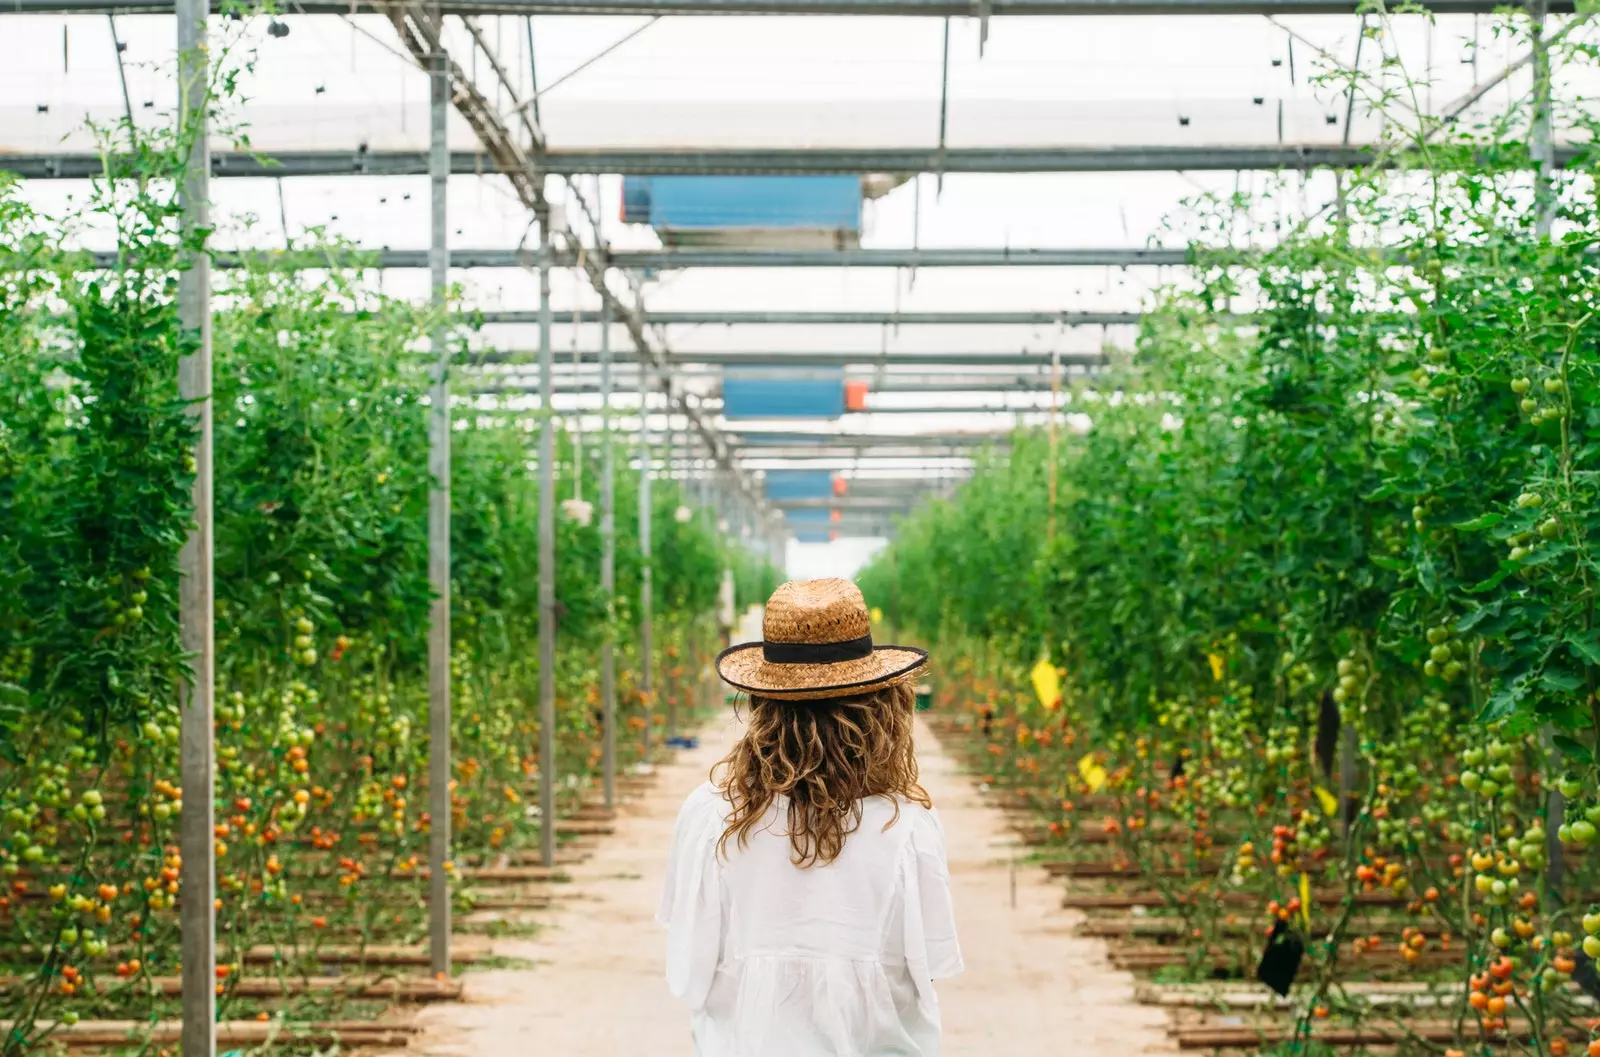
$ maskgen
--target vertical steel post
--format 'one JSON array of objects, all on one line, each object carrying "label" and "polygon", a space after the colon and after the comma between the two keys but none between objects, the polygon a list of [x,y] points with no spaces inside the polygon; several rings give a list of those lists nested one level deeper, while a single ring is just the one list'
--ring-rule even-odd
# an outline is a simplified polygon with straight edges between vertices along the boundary
[{"label": "vertical steel post", "polygon": [[1538,236],[1547,237],[1551,234],[1556,207],[1554,183],[1555,162],[1552,111],[1552,72],[1548,42],[1545,35],[1547,0],[1531,0],[1529,6],[1533,84],[1533,111],[1530,129],[1530,153],[1536,166],[1535,181],[1535,229]]},{"label": "vertical steel post", "polygon": [[609,341],[610,321],[610,303],[603,298],[600,316],[600,384],[602,411],[601,552],[601,587],[607,606],[607,626],[601,652],[602,754],[604,801],[607,809],[615,807],[616,758],[615,754],[616,716],[614,597],[615,589],[615,460],[611,418],[612,374],[613,360]]},{"label": "vertical steel post", "polygon": [[652,499],[652,476],[649,420],[649,374],[645,364],[640,365],[640,476],[638,494],[638,532],[641,563],[640,579],[640,670],[638,683],[643,702],[645,725],[643,736],[644,749],[648,751],[651,739],[653,672],[652,614],[653,604],[653,577],[651,543]]},{"label": "vertical steel post", "polygon": [[[1548,0],[1531,0],[1529,6],[1533,83],[1533,111],[1530,129],[1530,153],[1535,164],[1535,233],[1545,239],[1551,235],[1557,205],[1554,182],[1555,165],[1552,108],[1552,72],[1548,42],[1545,35]],[[1561,765],[1561,755],[1554,745],[1551,729],[1547,725],[1541,732],[1541,741],[1547,756],[1546,776],[1548,780],[1546,810],[1547,858],[1545,881],[1547,893],[1558,897],[1564,878],[1564,855],[1558,832],[1565,820],[1565,800],[1553,781]]]},{"label": "vertical steel post", "polygon": [[451,567],[450,538],[451,424],[448,344],[444,320],[445,294],[449,263],[447,239],[447,192],[449,165],[446,122],[450,101],[448,57],[440,51],[430,56],[430,139],[431,241],[430,245],[431,303],[437,315],[430,338],[435,361],[430,401],[429,468],[432,481],[429,495],[428,568],[432,598],[428,644],[430,753],[429,757],[430,873],[430,965],[435,974],[450,972],[451,896],[446,864],[450,861],[452,813],[450,749],[451,729]]},{"label": "vertical steel post", "polygon": [[539,464],[540,469],[538,519],[539,687],[540,845],[541,864],[547,867],[554,866],[556,829],[555,792],[555,545],[554,541],[555,477],[555,430],[552,382],[552,346],[551,269],[553,261],[549,214],[547,210],[538,217],[541,238],[538,262],[540,307],[539,312],[539,354],[541,425]]},{"label": "vertical steel post", "polygon": [[1358,777],[1358,742],[1356,730],[1351,719],[1343,721],[1339,759],[1339,809],[1343,835],[1348,839],[1352,827]]},{"label": "vertical steel post", "polygon": [[1565,823],[1565,799],[1554,783],[1562,768],[1562,753],[1555,744],[1553,728],[1547,724],[1540,730],[1540,742],[1546,754],[1545,778],[1547,783],[1546,836],[1546,855],[1545,884],[1546,894],[1559,899],[1565,875],[1564,852],[1558,832]]},{"label": "vertical steel post", "polygon": [[[685,470],[685,485],[681,487],[676,484],[677,479],[673,461],[677,457],[677,438],[672,409],[671,379],[669,375],[666,384],[666,419],[664,473],[667,479],[672,485],[678,503],[682,505],[686,497],[687,470]],[[669,679],[663,679],[663,689],[668,695],[666,732],[667,738],[676,738],[678,721],[678,697],[681,692],[679,681],[675,675]]]},{"label": "vertical steel post", "polygon": [[214,648],[213,544],[212,353],[208,250],[192,244],[209,224],[207,0],[175,0],[179,58],[180,118],[190,145],[183,179],[181,237],[191,246],[183,252],[185,266],[179,275],[178,314],[188,351],[179,361],[178,389],[194,418],[193,524],[180,554],[180,635],[184,650],[192,657],[189,676],[180,683],[180,773],[183,804],[180,817],[182,1005],[181,1049],[187,1057],[213,1057],[216,1051],[215,1015]]}]

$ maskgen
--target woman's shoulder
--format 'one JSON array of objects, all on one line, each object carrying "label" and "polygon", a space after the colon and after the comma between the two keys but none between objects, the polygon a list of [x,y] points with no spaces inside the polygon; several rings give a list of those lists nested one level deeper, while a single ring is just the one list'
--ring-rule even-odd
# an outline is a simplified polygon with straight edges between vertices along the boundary
[{"label": "woman's shoulder", "polygon": [[908,797],[896,795],[874,797],[869,802],[868,811],[881,815],[890,828],[903,828],[904,834],[913,839],[934,837],[942,839],[942,828],[937,812],[933,807]]},{"label": "woman's shoulder", "polygon": [[729,805],[724,793],[712,781],[706,781],[691,791],[685,799],[679,811],[680,824],[690,820],[713,820],[720,821],[726,816]]}]

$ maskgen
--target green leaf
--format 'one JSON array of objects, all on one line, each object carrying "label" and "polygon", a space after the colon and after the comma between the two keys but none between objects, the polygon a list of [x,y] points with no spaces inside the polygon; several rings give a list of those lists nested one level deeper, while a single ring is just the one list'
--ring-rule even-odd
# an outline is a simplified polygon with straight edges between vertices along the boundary
[{"label": "green leaf", "polygon": [[1540,684],[1547,689],[1559,692],[1569,692],[1579,689],[1584,682],[1581,676],[1561,668],[1553,667],[1546,667],[1540,678]]},{"label": "green leaf", "polygon": [[1593,764],[1593,754],[1591,748],[1568,735],[1559,733],[1554,735],[1553,740],[1556,747],[1567,757],[1585,764]]},{"label": "green leaf", "polygon": [[1381,568],[1397,572],[1403,572],[1408,570],[1408,563],[1392,557],[1381,555],[1370,555],[1369,560],[1374,564]]},{"label": "green leaf", "polygon": [[1485,704],[1478,717],[1480,723],[1492,723],[1508,718],[1516,712],[1518,703],[1522,700],[1526,693],[1524,682],[1520,678],[1501,687]]},{"label": "green leaf", "polygon": [[1488,579],[1464,589],[1469,593],[1484,593],[1497,587],[1506,579],[1517,572],[1521,568],[1518,564],[1503,560],[1498,571]]},{"label": "green leaf", "polygon": [[1455,630],[1459,633],[1464,634],[1470,632],[1486,619],[1500,614],[1502,606],[1500,599],[1494,602],[1477,608],[1469,612],[1456,623]]},{"label": "green leaf", "polygon": [[1454,523],[1451,527],[1457,530],[1466,532],[1477,531],[1495,526],[1505,519],[1503,514],[1490,512],[1465,521]]},{"label": "green leaf", "polygon": [[1564,543],[1542,545],[1536,549],[1521,563],[1526,567],[1536,567],[1548,564],[1557,558],[1571,551],[1571,545]]},{"label": "green leaf", "polygon": [[1575,632],[1568,635],[1566,639],[1569,650],[1577,659],[1593,666],[1600,667],[1600,628],[1580,633]]}]

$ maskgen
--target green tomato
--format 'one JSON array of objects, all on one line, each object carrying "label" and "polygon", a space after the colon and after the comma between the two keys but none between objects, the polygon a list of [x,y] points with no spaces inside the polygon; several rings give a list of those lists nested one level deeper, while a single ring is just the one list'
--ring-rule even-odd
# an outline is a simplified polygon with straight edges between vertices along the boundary
[{"label": "green tomato", "polygon": [[1593,844],[1600,835],[1600,829],[1586,819],[1581,819],[1570,824],[1570,830],[1572,841],[1581,847],[1586,847]]}]

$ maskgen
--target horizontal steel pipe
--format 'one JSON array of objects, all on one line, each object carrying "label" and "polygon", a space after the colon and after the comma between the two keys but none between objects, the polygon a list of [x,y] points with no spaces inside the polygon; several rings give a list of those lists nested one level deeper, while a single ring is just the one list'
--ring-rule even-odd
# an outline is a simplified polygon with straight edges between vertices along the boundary
[{"label": "horizontal steel pipe", "polygon": [[[978,325],[1001,326],[1036,325],[1092,326],[1097,325],[1137,325],[1143,316],[1137,312],[1017,311],[916,312],[803,310],[747,311],[708,310],[704,311],[649,311],[646,316],[649,323],[668,326],[761,325],[805,326],[810,325]],[[536,322],[537,312],[511,310],[471,313],[470,318],[485,324],[523,324]]]},{"label": "horizontal steel pipe", "polygon": [[[941,351],[776,351],[714,350],[694,351],[674,350],[667,355],[667,362],[674,366],[705,365],[716,366],[798,368],[825,366],[875,365],[900,366],[962,366],[985,367],[1038,366],[1049,368],[1053,361],[1050,351],[985,352]],[[463,364],[499,365],[531,363],[531,354],[514,350],[462,354],[457,361]],[[1061,353],[1057,361],[1064,367],[1099,367],[1108,362],[1101,353]],[[562,353],[562,359],[567,365],[577,361],[582,364],[598,363],[598,351],[581,350],[576,353]],[[650,314],[650,322],[666,322],[657,314]]]},{"label": "horizontal steel pipe", "polygon": [[[920,172],[971,173],[1049,173],[1158,171],[1302,170],[1366,166],[1376,159],[1375,148],[1359,145],[1148,146],[1094,147],[872,148],[633,148],[548,150],[542,157],[544,171],[556,175],[601,174],[635,175]],[[374,151],[358,149],[279,151],[273,153],[217,151],[211,157],[214,178],[262,178],[345,175],[424,175],[428,159],[422,151]],[[108,159],[90,151],[0,155],[0,169],[31,179],[87,179],[104,175]],[[453,152],[451,170],[458,175],[480,175],[497,171],[494,159],[479,152]],[[109,158],[113,173],[136,176],[126,156]],[[1577,151],[1563,147],[1555,152],[1558,166],[1572,160]],[[1406,162],[1405,151],[1386,154],[1386,165]]]},{"label": "horizontal steel pipe", "polygon": [[[694,268],[936,268],[1140,266],[1182,266],[1191,259],[1185,249],[1102,248],[999,248],[844,248],[832,250],[724,250],[718,249],[614,250],[605,255],[606,265],[628,271],[664,271]],[[429,267],[428,250],[384,248],[330,257],[324,253],[273,250],[213,252],[212,263],[217,268],[236,269],[250,263],[260,267],[306,270],[359,266],[383,269],[421,269]],[[499,248],[451,248],[452,269],[532,268],[535,262],[531,251]],[[112,268],[119,262],[116,251],[95,251],[86,255],[96,268]],[[571,252],[557,252],[554,259],[555,267],[576,267],[579,263]]]},{"label": "horizontal steel pipe", "polygon": [[[816,15],[890,17],[975,17],[980,10],[965,0],[439,0],[442,14],[466,16],[523,15],[638,16],[693,15]],[[1158,15],[1291,15],[1318,14],[1354,15],[1365,9],[1359,0],[988,0],[987,9],[991,16],[1032,17]],[[68,13],[159,14],[172,12],[171,0],[4,0],[0,13],[63,14]],[[293,12],[326,15],[381,14],[400,6],[378,0],[296,0]],[[1434,14],[1491,13],[1503,7],[1521,6],[1488,0],[1422,0],[1417,6]],[[1552,0],[1549,11],[1562,14],[1574,10],[1573,0]],[[224,11],[223,0],[211,0],[214,12]]]}]

